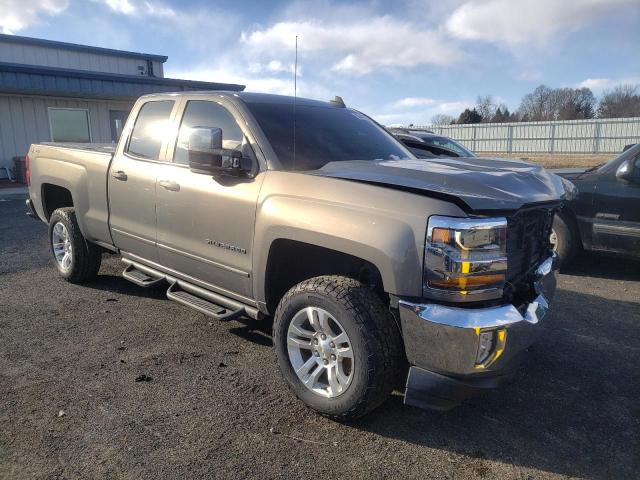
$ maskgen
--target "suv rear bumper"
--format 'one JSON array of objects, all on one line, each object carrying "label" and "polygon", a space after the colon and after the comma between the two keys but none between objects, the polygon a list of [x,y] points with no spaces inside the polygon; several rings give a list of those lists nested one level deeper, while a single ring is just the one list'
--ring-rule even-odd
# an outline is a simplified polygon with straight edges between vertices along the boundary
[{"label": "suv rear bumper", "polygon": [[[494,387],[513,374],[518,367],[523,351],[539,338],[543,319],[547,313],[556,287],[556,263],[554,255],[542,263],[536,271],[535,291],[537,296],[522,312],[512,305],[482,308],[461,308],[428,303],[416,303],[403,299],[399,300],[399,314],[401,322],[407,359],[412,366],[408,375],[405,397],[405,404],[442,410],[452,408],[478,390]],[[484,333],[494,338],[493,350],[488,361],[478,362],[480,335]]]}]

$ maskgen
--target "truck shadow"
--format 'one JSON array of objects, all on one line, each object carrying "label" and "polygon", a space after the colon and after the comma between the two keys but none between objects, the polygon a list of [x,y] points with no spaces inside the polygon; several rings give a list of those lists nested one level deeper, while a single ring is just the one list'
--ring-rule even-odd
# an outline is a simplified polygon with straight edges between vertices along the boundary
[{"label": "truck shadow", "polygon": [[556,310],[548,317],[545,334],[540,343],[533,347],[513,383],[468,401],[456,409],[446,413],[433,413],[401,406],[402,396],[394,397],[373,414],[356,423],[352,427],[422,446],[444,450],[476,459],[481,477],[488,467],[482,464],[484,459],[509,464],[516,464],[543,471],[592,478],[634,478],[640,466],[640,344],[638,333],[640,322],[640,303],[613,301],[594,296],[559,290],[555,302]]},{"label": "truck shadow", "polygon": [[83,287],[102,291],[106,291],[123,295],[138,297],[143,297],[161,299],[166,299],[166,291],[169,284],[161,284],[157,286],[146,288],[142,287],[130,282],[119,275],[114,275],[109,273],[105,273],[101,272],[95,279],[90,282],[83,284]]}]

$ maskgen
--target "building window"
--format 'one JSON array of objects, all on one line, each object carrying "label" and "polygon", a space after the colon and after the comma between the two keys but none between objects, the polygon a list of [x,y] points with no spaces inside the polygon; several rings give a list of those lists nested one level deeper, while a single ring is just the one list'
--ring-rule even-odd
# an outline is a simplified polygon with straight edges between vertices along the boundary
[{"label": "building window", "polygon": [[91,135],[89,123],[89,114],[88,110],[80,109],[58,108],[48,108],[52,142],[76,142],[80,143],[91,142]]}]

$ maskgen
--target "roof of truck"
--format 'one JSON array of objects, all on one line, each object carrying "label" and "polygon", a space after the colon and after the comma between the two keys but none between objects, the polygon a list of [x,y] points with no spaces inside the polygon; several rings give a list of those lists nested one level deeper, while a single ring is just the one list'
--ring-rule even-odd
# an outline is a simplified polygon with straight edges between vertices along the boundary
[{"label": "roof of truck", "polygon": [[145,95],[144,97],[162,96],[169,95],[181,95],[185,94],[192,95],[215,95],[240,98],[244,103],[259,103],[282,104],[288,104],[293,105],[294,101],[297,105],[330,107],[341,108],[339,105],[330,101],[323,101],[301,97],[253,92],[239,91],[211,90],[205,90],[203,91],[171,92]]}]

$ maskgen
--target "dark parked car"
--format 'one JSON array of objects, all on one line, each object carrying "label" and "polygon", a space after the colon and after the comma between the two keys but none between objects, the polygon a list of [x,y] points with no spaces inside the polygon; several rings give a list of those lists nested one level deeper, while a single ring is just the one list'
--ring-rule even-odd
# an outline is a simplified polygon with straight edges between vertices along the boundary
[{"label": "dark parked car", "polygon": [[476,157],[474,153],[459,143],[447,137],[435,134],[429,131],[398,128],[389,128],[388,130],[410,150],[415,155],[419,158],[429,158],[441,156],[448,157]]},{"label": "dark parked car", "polygon": [[568,169],[552,171],[573,183],[578,191],[575,197],[567,202],[555,219],[552,232],[552,242],[563,262],[568,262],[579,249],[613,252],[633,257],[640,258],[640,143],[627,149],[621,154],[607,163],[587,170]]}]

